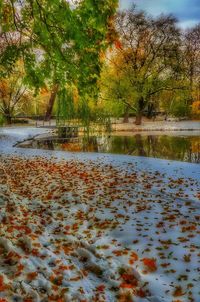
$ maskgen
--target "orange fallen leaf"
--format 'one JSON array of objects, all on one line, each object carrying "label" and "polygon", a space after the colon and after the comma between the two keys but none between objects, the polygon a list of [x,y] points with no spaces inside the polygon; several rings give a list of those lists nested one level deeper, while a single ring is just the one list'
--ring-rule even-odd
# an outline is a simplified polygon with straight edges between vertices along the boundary
[{"label": "orange fallen leaf", "polygon": [[145,266],[152,272],[156,271],[157,269],[156,260],[153,258],[143,258],[142,261]]},{"label": "orange fallen leaf", "polygon": [[130,289],[134,287],[132,284],[128,283],[121,283],[120,286],[120,288],[123,288]]},{"label": "orange fallen leaf", "polygon": [[38,275],[38,273],[36,272],[32,272],[27,274],[27,278],[30,280],[34,280]]},{"label": "orange fallen leaf", "polygon": [[185,295],[185,292],[184,294],[183,290],[181,286],[177,286],[174,291],[173,294],[174,297],[177,297]]}]

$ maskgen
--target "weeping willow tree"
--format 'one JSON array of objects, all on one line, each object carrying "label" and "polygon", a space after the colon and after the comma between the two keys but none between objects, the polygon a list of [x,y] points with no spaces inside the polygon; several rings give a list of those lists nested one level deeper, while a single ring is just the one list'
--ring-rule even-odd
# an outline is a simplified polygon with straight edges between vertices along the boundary
[{"label": "weeping willow tree", "polygon": [[60,126],[68,125],[69,126],[78,126],[82,128],[85,136],[88,137],[92,134],[101,132],[110,131],[111,129],[110,117],[103,111],[101,107],[98,107],[98,102],[90,96],[86,95],[81,97],[77,97],[77,90],[75,86],[68,87],[70,86],[60,89],[57,95],[57,102],[56,106],[57,116],[57,125]]},{"label": "weeping willow tree", "polygon": [[75,110],[73,94],[72,89],[71,87],[68,87],[68,89],[64,87],[64,88],[59,90],[57,97],[57,124],[60,125],[65,125],[66,121],[68,122],[75,118]]}]

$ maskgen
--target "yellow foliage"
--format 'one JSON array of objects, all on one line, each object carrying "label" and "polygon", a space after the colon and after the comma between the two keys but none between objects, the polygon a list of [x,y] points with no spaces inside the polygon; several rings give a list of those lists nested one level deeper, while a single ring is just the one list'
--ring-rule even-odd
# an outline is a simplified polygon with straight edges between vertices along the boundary
[{"label": "yellow foliage", "polygon": [[192,153],[200,153],[200,139],[195,138],[194,141],[192,139]]},{"label": "yellow foliage", "polygon": [[42,89],[41,87],[40,94],[43,96],[45,96],[50,94],[50,91],[46,88],[48,87],[43,87]]},{"label": "yellow foliage", "polygon": [[200,115],[200,101],[195,101],[194,103],[193,101],[192,108],[192,113],[195,115]]},{"label": "yellow foliage", "polygon": [[4,79],[1,79],[0,82],[0,92],[1,98],[5,98],[7,94],[8,90],[8,81]]}]

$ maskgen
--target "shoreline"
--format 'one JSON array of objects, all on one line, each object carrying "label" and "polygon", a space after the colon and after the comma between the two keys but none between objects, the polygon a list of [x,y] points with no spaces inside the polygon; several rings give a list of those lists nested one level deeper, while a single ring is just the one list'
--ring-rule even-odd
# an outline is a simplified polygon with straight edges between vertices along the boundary
[{"label": "shoreline", "polygon": [[[144,120],[141,125],[135,125],[133,120],[130,117],[130,121],[127,123],[123,123],[121,118],[115,121],[117,122],[113,122],[111,118],[111,124],[114,132],[115,131],[131,131],[135,132],[146,131],[200,131],[200,120],[195,120],[173,121],[156,121]],[[8,128],[25,127],[29,127],[44,128],[42,129],[49,128],[56,128],[56,120],[50,120],[52,121],[44,122],[43,121],[36,127],[36,126],[35,122],[31,121],[27,124],[13,124],[9,126],[8,125],[1,127],[0,128]]]},{"label": "shoreline", "polygon": [[123,123],[119,123],[113,124],[113,130],[116,131],[131,131],[135,132],[150,131],[164,131],[162,132],[169,131],[200,131],[200,121],[191,121],[186,121],[173,122],[159,121],[151,122],[147,121],[143,122],[142,125],[137,126],[132,123],[126,123],[128,124]]},{"label": "shoreline", "polygon": [[[60,158],[65,158],[67,159],[71,157],[84,160],[90,158],[94,160],[103,157],[107,158],[112,161],[115,158],[120,157],[125,159],[128,158],[136,158],[143,161],[147,160],[152,161],[150,160],[156,161],[177,162],[177,164],[183,163],[188,164],[195,164],[185,161],[177,161],[174,159],[164,159],[153,157],[148,157],[142,156],[142,157],[135,155],[107,153],[89,152],[75,152],[71,151],[51,150],[40,149],[24,148],[19,148],[16,146],[20,143],[32,140],[33,137],[45,137],[51,135],[49,129],[31,127],[27,128],[28,127],[11,128],[0,128],[0,145],[0,153],[5,154],[14,154],[22,156],[29,156],[27,157],[36,156],[43,156],[50,157],[57,156]],[[170,134],[171,136],[179,134],[181,136],[184,134],[186,137],[191,135],[191,132],[182,132],[175,131],[171,132],[165,132],[166,135]],[[146,132],[144,131],[137,134],[142,135],[162,135],[165,133],[159,131],[155,132]],[[119,133],[116,132],[111,134],[114,136],[118,134],[124,136],[124,133]],[[126,132],[127,137],[133,135],[132,132]],[[198,131],[193,133],[199,135]],[[200,164],[196,164],[198,166]]]}]

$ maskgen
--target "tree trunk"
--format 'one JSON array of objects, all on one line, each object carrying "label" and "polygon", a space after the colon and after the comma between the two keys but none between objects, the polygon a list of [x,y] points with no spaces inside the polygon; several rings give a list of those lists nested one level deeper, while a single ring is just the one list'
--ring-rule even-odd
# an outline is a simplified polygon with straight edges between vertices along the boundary
[{"label": "tree trunk", "polygon": [[6,123],[6,124],[11,125],[12,121],[11,115],[7,114],[5,115]]},{"label": "tree trunk", "polygon": [[155,116],[154,113],[154,105],[151,103],[150,103],[147,108],[147,117],[150,118],[154,117]]},{"label": "tree trunk", "polygon": [[137,125],[141,125],[142,121],[143,110],[145,105],[144,99],[145,98],[141,97],[140,98],[138,101],[138,110],[136,114],[135,124]]},{"label": "tree trunk", "polygon": [[12,121],[12,114],[10,108],[6,108],[5,110],[4,108],[4,112],[3,115],[5,119],[6,123],[6,124],[11,125]]},{"label": "tree trunk", "polygon": [[55,101],[59,86],[58,84],[55,84],[52,89],[50,97],[47,108],[45,118],[46,121],[49,121],[51,118],[53,108]]},{"label": "tree trunk", "polygon": [[128,123],[129,121],[129,108],[130,107],[126,106],[124,113],[123,123]]},{"label": "tree trunk", "polygon": [[138,113],[137,113],[135,121],[135,125],[141,125],[142,123],[142,113],[140,112]]}]

